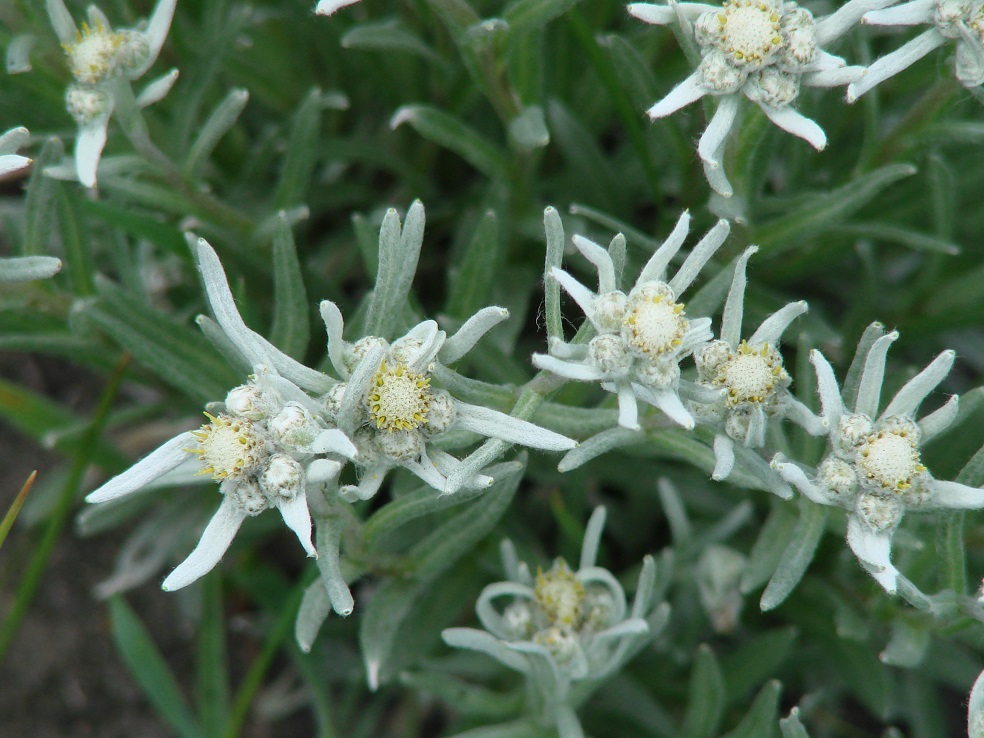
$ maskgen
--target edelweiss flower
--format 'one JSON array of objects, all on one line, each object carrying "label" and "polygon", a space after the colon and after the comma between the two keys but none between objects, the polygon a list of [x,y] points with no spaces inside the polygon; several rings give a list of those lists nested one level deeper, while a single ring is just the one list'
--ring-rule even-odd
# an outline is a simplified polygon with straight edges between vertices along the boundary
[{"label": "edelweiss flower", "polygon": [[[802,301],[788,304],[765,319],[748,340],[741,339],[741,331],[747,260],[758,249],[752,245],[738,258],[732,285],[724,307],[719,340],[711,341],[695,351],[698,378],[695,392],[688,405],[698,422],[714,426],[717,430],[714,441],[716,464],[712,474],[714,479],[723,480],[730,475],[735,461],[734,440],[749,448],[758,448],[764,445],[767,425],[771,419],[789,418],[815,436],[826,432],[825,424],[787,390],[792,380],[784,367],[777,345],[783,333],[794,319],[808,310],[807,302]],[[771,490],[783,497],[790,496],[790,491],[781,484]]]},{"label": "edelweiss flower", "polygon": [[[637,3],[627,6],[630,14],[648,23],[660,25],[678,22],[682,32],[700,47],[701,61],[698,69],[646,112],[653,119],[664,117],[707,95],[719,98],[717,108],[699,141],[698,150],[710,186],[725,197],[731,197],[733,190],[720,166],[726,138],[736,122],[742,95],[754,102],[775,125],[805,140],[821,151],[826,145],[826,136],[818,124],[799,113],[794,106],[801,87],[832,87],[851,83],[864,72],[861,67],[846,67],[843,59],[825,52],[823,48],[844,32],[859,15],[857,3],[850,3],[838,13],[819,20],[796,3],[777,0],[726,0],[722,6],[688,2],[661,4]],[[866,0],[865,10],[872,5]]]},{"label": "edelweiss flower", "polygon": [[533,354],[533,365],[570,379],[601,382],[603,388],[618,395],[619,425],[632,429],[639,429],[637,399],[655,406],[684,428],[694,428],[694,421],[679,397],[680,361],[712,337],[709,317],[688,318],[679,296],[692,284],[701,269],[726,239],[731,228],[723,219],[697,244],[675,275],[669,280],[666,269],[689,233],[690,215],[684,211],[670,235],[650,259],[627,295],[618,289],[611,257],[602,247],[580,236],[573,237],[574,246],[598,269],[599,287],[596,295],[565,271],[555,268],[547,276],[557,281],[577,302],[598,334],[585,346],[551,342],[549,355]]},{"label": "edelweiss flower", "polygon": [[[352,499],[370,499],[378,490],[388,470],[401,465],[440,492],[455,492],[448,486],[448,475],[461,463],[451,455],[428,444],[432,438],[456,428],[534,448],[556,451],[568,450],[577,445],[572,439],[503,413],[457,400],[448,391],[432,386],[432,373],[438,364],[452,364],[467,353],[486,332],[509,316],[504,308],[488,307],[475,314],[449,339],[433,320],[423,321],[392,343],[371,335],[350,344],[343,339],[343,317],[333,301],[321,302],[321,314],[327,328],[329,361],[344,381],[336,385],[322,398],[328,418],[354,441],[360,453],[355,462],[361,475],[359,485],[342,487],[342,494]],[[488,487],[491,479],[477,474],[468,484]]]},{"label": "edelweiss flower", "polygon": [[235,308],[235,303],[217,255],[203,239],[194,244],[210,304],[221,328],[246,357],[253,360],[255,373],[246,384],[232,389],[222,403],[209,404],[208,422],[198,430],[179,434],[128,470],[86,496],[89,503],[106,502],[135,492],[189,460],[201,466],[199,473],[218,482],[223,499],[193,552],[164,580],[163,589],[174,590],[188,585],[215,567],[245,519],[276,506],[288,527],[294,531],[309,556],[317,556],[311,538],[312,526],[306,491],[308,485],[318,485],[337,477],[342,465],[338,460],[317,457],[327,455],[343,458],[355,457],[356,449],[343,432],[328,427],[319,404],[294,383],[276,371],[277,366],[290,368],[291,360],[247,328]]},{"label": "edelweiss flower", "polygon": [[873,63],[861,79],[852,83],[847,89],[847,100],[852,102],[881,82],[897,74],[950,40],[956,40],[956,56],[955,73],[958,80],[967,88],[984,85],[984,4],[967,0],[915,0],[886,9],[867,12],[862,19],[863,24],[890,26],[933,25],[929,29]]},{"label": "edelweiss flower", "polygon": [[[62,0],[47,0],[47,10],[53,26],[65,52],[74,80],[66,92],[66,107],[79,126],[75,149],[76,172],[80,182],[87,187],[95,187],[97,166],[106,142],[108,123],[126,80],[135,80],[141,77],[157,59],[171,23],[177,0],[160,0],[147,23],[137,28],[113,31],[103,12],[94,6],[88,8],[88,22],[79,30]],[[149,84],[136,99],[136,104],[142,108],[160,100],[169,92],[177,77],[177,70],[171,70],[167,75]],[[132,95],[127,87],[126,94]]]},{"label": "edelweiss flower", "polygon": [[828,453],[816,469],[807,471],[777,455],[771,465],[788,481],[814,502],[848,509],[847,541],[865,569],[890,593],[895,593],[899,573],[891,562],[892,536],[907,509],[921,510],[938,508],[977,509],[984,507],[984,490],[953,482],[935,480],[921,461],[920,446],[947,428],[957,418],[958,396],[921,420],[914,420],[919,406],[949,372],[955,356],[953,351],[944,351],[932,363],[900,389],[880,415],[878,411],[887,350],[899,335],[893,331],[874,340],[867,352],[856,397],[842,396],[831,366],[819,351],[812,352],[824,417],[829,426]]},{"label": "edelweiss flower", "polygon": [[[623,588],[609,571],[594,564],[605,519],[605,509],[600,507],[592,514],[583,540],[579,570],[571,571],[564,559],[557,559],[549,571],[539,570],[534,579],[525,563],[518,562],[511,542],[502,543],[503,565],[509,580],[485,586],[476,604],[476,612],[485,630],[453,627],[442,632],[448,645],[483,652],[526,676],[531,688],[538,693],[544,709],[543,720],[547,725],[579,724],[574,709],[596,688],[626,663],[662,626],[669,611],[665,605],[652,612],[655,565],[649,556],[644,562],[635,599],[629,611]],[[496,603],[507,598],[505,608]],[[577,734],[561,730],[562,735]]]}]

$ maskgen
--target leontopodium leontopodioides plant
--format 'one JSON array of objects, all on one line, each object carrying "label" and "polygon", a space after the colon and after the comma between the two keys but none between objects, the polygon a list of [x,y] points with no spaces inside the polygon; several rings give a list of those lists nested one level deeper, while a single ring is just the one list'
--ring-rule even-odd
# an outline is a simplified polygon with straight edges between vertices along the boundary
[{"label": "leontopodium leontopodioides plant", "polygon": [[307,492],[312,488],[320,494],[321,485],[336,478],[345,460],[356,455],[356,448],[344,433],[328,425],[321,405],[308,394],[329,390],[332,380],[295,362],[246,326],[238,311],[219,258],[206,240],[188,237],[199,266],[211,309],[226,338],[253,367],[254,373],[246,383],[231,390],[223,402],[209,403],[206,422],[200,429],[179,434],[126,471],[113,478],[87,496],[88,503],[108,502],[138,491],[184,464],[198,466],[201,477],[218,482],[222,500],[193,552],[163,581],[164,590],[177,590],[207,573],[220,561],[245,519],[276,507],[309,556],[317,556],[312,540],[312,524]]},{"label": "leontopodium leontopodioides plant", "polygon": [[[735,466],[735,442],[747,448],[757,449],[765,446],[767,425],[771,422],[789,418],[814,436],[826,433],[825,422],[789,392],[791,378],[784,366],[778,342],[793,320],[809,310],[806,301],[791,302],[767,317],[748,339],[742,339],[742,333],[747,261],[758,249],[752,245],[737,259],[733,280],[723,310],[719,337],[697,348],[694,355],[697,371],[697,380],[688,407],[699,423],[712,426],[716,431],[713,444],[716,463],[711,476],[717,480],[727,479]],[[791,490],[763,463],[751,468],[769,490],[784,498],[791,497]]]},{"label": "leontopodium leontopodioides plant", "polygon": [[115,109],[122,108],[125,115],[133,115],[133,108],[142,108],[161,100],[170,90],[177,78],[177,70],[173,70],[151,83],[135,98],[128,82],[141,78],[157,59],[169,30],[177,0],[159,0],[149,19],[135,28],[114,30],[103,12],[95,6],[88,7],[88,19],[79,29],[62,0],[47,0],[47,9],[54,30],[64,50],[73,79],[66,92],[66,108],[79,126],[75,146],[75,172],[79,182],[88,187],[96,186],[98,164],[107,139],[108,123]]},{"label": "leontopodium leontopodioides plant", "polygon": [[892,77],[951,40],[955,41],[955,76],[965,87],[974,88],[984,85],[984,4],[967,0],[914,0],[888,8],[869,11],[861,18],[864,24],[883,26],[904,26],[930,25],[928,29],[890,53],[878,59],[869,66],[865,75],[847,87],[847,100],[852,102],[880,83]]},{"label": "leontopodium leontopodioides plant", "polygon": [[921,372],[903,386],[879,414],[887,351],[898,335],[895,331],[885,334],[878,323],[868,328],[855,360],[863,369],[853,397],[841,391],[828,360],[816,349],[810,357],[816,371],[824,419],[829,427],[829,441],[826,454],[816,469],[806,469],[776,454],[771,466],[813,502],[847,509],[847,542],[863,566],[889,594],[896,591],[900,574],[891,561],[892,537],[907,510],[958,509],[978,509],[984,507],[984,490],[955,482],[935,479],[921,460],[921,446],[951,425],[956,419],[959,401],[956,395],[935,411],[917,421],[915,416],[921,403],[949,373],[956,355],[950,349],[943,352]]},{"label": "leontopodium leontopodioides plant", "polygon": [[695,71],[647,111],[652,119],[662,118],[708,95],[717,99],[717,107],[699,141],[698,150],[710,187],[727,198],[734,191],[721,165],[726,138],[738,120],[742,97],[753,101],[775,125],[807,141],[819,151],[826,147],[827,138],[819,124],[798,112],[796,105],[802,87],[828,88],[849,84],[862,75],[863,67],[847,66],[844,60],[823,50],[852,26],[865,10],[879,5],[868,0],[854,0],[832,15],[818,19],[797,3],[778,0],[725,0],[722,6],[691,2],[635,3],[628,6],[629,13],[645,22],[658,25],[678,24],[685,44],[696,45],[701,59]]},{"label": "leontopodium leontopodioides plant", "polygon": [[556,728],[562,738],[584,736],[575,709],[599,686],[611,677],[659,632],[668,619],[669,605],[655,606],[656,565],[651,556],[644,559],[635,597],[629,608],[623,588],[609,570],[595,565],[606,514],[601,506],[590,517],[582,544],[579,567],[575,572],[559,557],[547,571],[539,569],[534,577],[528,565],[519,561],[511,541],[502,542],[502,559],[508,580],[485,586],[476,603],[476,613],[484,629],[448,628],[441,635],[450,646],[483,652],[523,675],[527,683],[528,713],[545,726]]},{"label": "leontopodium leontopodioides plant", "polygon": [[680,362],[712,337],[709,317],[687,317],[681,296],[697,277],[702,268],[724,242],[731,230],[727,221],[719,221],[693,249],[672,277],[668,273],[671,261],[680,249],[689,233],[690,215],[685,211],[668,237],[654,253],[627,294],[621,290],[611,256],[600,246],[581,236],[574,236],[573,243],[578,250],[598,271],[599,291],[593,292],[564,270],[554,267],[544,277],[558,282],[579,305],[597,334],[586,344],[572,344],[551,338],[548,354],[533,354],[533,365],[568,379],[600,382],[603,388],[618,395],[618,424],[626,428],[640,429],[638,401],[658,408],[676,423],[686,428],[694,428],[694,420],[679,397]]}]

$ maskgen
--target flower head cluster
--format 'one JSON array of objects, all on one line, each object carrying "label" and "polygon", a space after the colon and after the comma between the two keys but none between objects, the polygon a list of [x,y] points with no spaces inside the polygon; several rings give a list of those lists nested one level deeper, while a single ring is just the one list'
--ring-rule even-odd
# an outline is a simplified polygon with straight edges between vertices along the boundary
[{"label": "flower head cluster", "polygon": [[864,72],[861,67],[847,67],[844,60],[822,49],[848,27],[852,8],[819,21],[806,9],[796,3],[777,0],[725,0],[722,6],[688,2],[666,4],[635,3],[628,6],[629,13],[646,22],[659,25],[679,23],[682,32],[698,46],[701,58],[698,69],[647,111],[652,119],[664,117],[705,96],[718,97],[717,109],[700,139],[698,149],[710,186],[725,197],[732,196],[733,190],[720,165],[726,138],[738,119],[739,106],[742,96],[754,102],[775,125],[805,140],[821,151],[826,145],[826,136],[818,124],[798,112],[794,107],[802,87],[830,87],[849,84]]},{"label": "flower head cluster", "polygon": [[612,258],[602,247],[580,236],[574,236],[573,244],[598,269],[599,289],[595,294],[565,271],[555,268],[547,276],[557,281],[576,300],[597,333],[585,346],[551,341],[550,355],[533,355],[533,365],[570,379],[601,382],[605,389],[618,395],[619,425],[638,430],[638,400],[657,407],[681,426],[692,428],[695,422],[679,398],[680,362],[711,337],[709,317],[688,317],[681,296],[697,277],[701,269],[727,238],[731,227],[723,219],[697,244],[672,279],[667,274],[671,260],[677,254],[689,232],[690,215],[684,212],[667,239],[651,257],[627,295],[618,288]]},{"label": "flower head cluster", "polygon": [[[88,8],[88,21],[78,27],[65,6],[63,0],[47,0],[47,10],[54,29],[62,45],[73,80],[66,92],[66,107],[79,126],[75,150],[75,164],[78,180],[87,187],[95,186],[98,163],[107,138],[108,123],[126,81],[139,79],[156,61],[168,32],[175,9],[176,0],[160,0],[146,24],[134,29],[113,30],[106,16],[95,5]],[[134,100],[139,107],[144,107],[160,100],[169,92],[177,77],[177,71],[173,70],[150,85]]]},{"label": "flower head cluster", "polygon": [[[199,466],[198,473],[218,482],[223,501],[203,532],[197,548],[164,580],[163,589],[174,590],[188,585],[212,569],[223,556],[243,521],[270,508],[278,508],[286,525],[294,531],[308,555],[317,556],[312,541],[312,524],[307,498],[308,485],[319,485],[336,477],[343,465],[337,459],[351,458],[357,453],[353,444],[340,430],[329,428],[317,403],[297,385],[277,372],[272,361],[254,363],[254,374],[246,384],[233,388],[222,403],[210,403],[206,423],[198,430],[179,434],[118,477],[114,477],[86,498],[91,503],[106,502],[136,492],[151,482],[186,463]],[[276,349],[249,332],[235,308],[225,275],[214,251],[205,241],[197,241],[196,255],[203,273],[210,303],[225,333],[254,358],[271,358]],[[277,352],[277,364],[291,361]]]},{"label": "flower head cluster", "polygon": [[432,320],[423,321],[392,343],[376,336],[366,336],[350,344],[343,339],[343,317],[335,304],[324,300],[320,309],[327,329],[329,357],[337,373],[344,379],[323,396],[324,410],[331,423],[352,438],[360,453],[355,463],[360,475],[359,484],[342,487],[342,494],[352,499],[368,499],[377,492],[387,472],[396,465],[407,469],[440,492],[452,492],[463,486],[489,486],[491,478],[478,474],[459,479],[460,461],[431,443],[432,439],[455,428],[535,448],[550,450],[569,450],[577,444],[567,437],[497,411],[457,400],[447,391],[432,385],[434,371],[440,366],[453,363],[466,354],[487,331],[509,316],[505,309],[493,307],[482,309],[449,338]]},{"label": "flower head cluster", "polygon": [[578,721],[573,710],[600,684],[615,673],[658,630],[668,614],[667,605],[653,610],[655,566],[651,558],[645,560],[633,606],[629,609],[623,588],[609,571],[594,564],[605,519],[605,508],[596,508],[589,522],[583,542],[579,569],[573,572],[563,559],[557,559],[548,571],[538,570],[535,578],[526,564],[519,562],[510,542],[503,543],[503,563],[510,580],[485,586],[476,604],[476,612],[485,630],[453,628],[445,630],[442,637],[451,646],[484,652],[525,676],[540,702],[542,721],[549,726]]},{"label": "flower head cluster", "polygon": [[[958,403],[956,395],[936,411],[917,421],[915,414],[923,400],[946,377],[954,361],[954,352],[945,350],[928,367],[902,387],[879,415],[878,411],[887,350],[899,335],[895,332],[880,335],[868,345],[865,355],[854,360],[864,366],[855,396],[842,395],[830,365],[818,350],[810,355],[816,371],[825,421],[829,424],[829,441],[826,455],[816,469],[806,470],[777,455],[771,465],[788,481],[815,503],[844,507],[848,512],[847,541],[862,564],[889,593],[895,592],[899,573],[891,562],[892,537],[907,509],[923,510],[937,508],[974,509],[984,507],[984,490],[954,482],[935,480],[921,460],[921,445],[947,428],[956,418]],[[869,329],[871,335],[884,333],[878,325]]]},{"label": "flower head cluster", "polygon": [[789,418],[816,436],[826,431],[825,424],[787,390],[792,380],[784,367],[778,345],[782,335],[793,320],[809,308],[803,301],[788,304],[768,317],[748,339],[741,339],[747,259],[758,249],[752,246],[737,261],[734,278],[724,307],[719,339],[708,342],[694,351],[698,375],[696,384],[697,390],[688,405],[699,422],[713,426],[717,431],[714,442],[716,462],[712,477],[719,480],[729,477],[735,462],[734,441],[748,448],[759,448],[765,444],[766,428],[771,419]]},{"label": "flower head cluster", "polygon": [[852,102],[878,84],[893,76],[951,40],[956,42],[955,76],[967,88],[984,85],[984,4],[967,0],[913,0],[890,8],[867,12],[862,18],[862,23],[883,26],[910,26],[927,24],[931,27],[892,52],[876,60],[868,69],[865,75],[848,87],[848,101]]}]

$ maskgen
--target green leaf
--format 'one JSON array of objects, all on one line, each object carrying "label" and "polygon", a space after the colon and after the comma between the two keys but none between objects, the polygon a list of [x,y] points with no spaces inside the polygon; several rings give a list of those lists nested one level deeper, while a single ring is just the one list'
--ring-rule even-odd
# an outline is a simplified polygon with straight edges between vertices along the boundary
[{"label": "green leaf", "polygon": [[403,21],[396,19],[391,19],[377,22],[360,24],[351,28],[341,39],[340,43],[343,48],[368,51],[404,52],[423,57],[432,61],[442,62],[440,56],[435,52]]},{"label": "green leaf", "polygon": [[216,107],[202,125],[200,130],[190,149],[184,165],[184,172],[186,177],[193,180],[197,177],[202,166],[209,158],[221,139],[234,126],[249,100],[249,94],[247,90],[240,88],[233,88]]},{"label": "green leaf", "polygon": [[929,645],[930,635],[928,630],[916,623],[903,618],[896,618],[892,623],[892,629],[891,638],[879,657],[882,662],[889,665],[912,669],[917,667],[921,664]]},{"label": "green leaf", "polygon": [[502,719],[516,714],[521,706],[523,695],[519,692],[499,693],[480,686],[467,683],[453,676],[436,671],[419,671],[417,672],[405,672],[400,675],[400,683],[418,693],[428,693],[438,697],[458,713],[490,719]]},{"label": "green leaf", "polygon": [[155,709],[182,738],[201,738],[205,735],[193,717],[181,693],[177,682],[167,663],[142,622],[120,595],[109,600],[109,608],[113,640],[117,650],[133,677]]},{"label": "green leaf", "polygon": [[55,194],[56,206],[55,210],[68,276],[74,291],[79,297],[94,294],[94,268],[90,244],[92,239],[85,225],[78,203],[78,195],[65,183],[59,182]]},{"label": "green leaf", "polygon": [[810,738],[809,734],[799,719],[799,708],[794,706],[786,718],[780,720],[779,723],[783,738]]},{"label": "green leaf", "polygon": [[741,578],[741,592],[747,595],[768,581],[775,572],[784,551],[792,538],[798,518],[789,504],[776,500],[768,517],[762,526],[750,553],[749,560]]},{"label": "green leaf", "polygon": [[43,174],[46,168],[60,162],[64,154],[64,147],[58,138],[48,138],[45,143],[40,155],[35,159],[28,182],[25,203],[25,227],[23,245],[23,254],[27,256],[42,255],[49,252],[51,244],[54,220],[51,216],[55,209],[58,181]]},{"label": "green leaf", "polygon": [[917,251],[923,251],[948,255],[958,255],[961,250],[959,245],[951,241],[896,225],[885,223],[859,223],[834,226],[829,231],[834,234],[844,235],[854,238],[898,244]]},{"label": "green leaf", "polygon": [[722,738],[772,738],[776,732],[778,717],[779,703],[782,687],[780,682],[773,680],[764,686],[756,697],[748,712],[736,728],[726,734]]},{"label": "green leaf", "polygon": [[163,221],[151,214],[142,214],[131,208],[123,208],[103,200],[86,200],[82,201],[81,206],[83,211],[95,216],[110,225],[115,226],[135,237],[145,239],[168,252],[176,254],[186,261],[190,261],[189,254],[185,240],[179,229]]},{"label": "green leaf", "polygon": [[379,231],[379,265],[366,319],[365,334],[391,339],[396,333],[415,273],[421,249],[425,222],[425,214],[423,204],[418,200],[413,203],[408,211],[401,231],[400,218],[395,209],[388,209]]},{"label": "green leaf", "polygon": [[702,644],[698,649],[691,677],[688,702],[681,734],[683,738],[710,738],[716,734],[724,714],[725,702],[725,690],[722,674],[716,658],[708,645]]},{"label": "green leaf", "polygon": [[767,679],[773,677],[793,651],[798,635],[797,629],[791,627],[770,630],[747,639],[721,659],[721,668],[728,696],[730,701],[742,701],[754,689]]},{"label": "green leaf", "polygon": [[274,208],[281,209],[304,202],[318,159],[316,153],[319,149],[323,103],[322,91],[318,88],[313,88],[305,98],[294,115],[282,171],[273,200]]},{"label": "green leaf", "polygon": [[[21,432],[33,438],[42,446],[49,446],[49,439],[54,439],[54,448],[66,454],[76,455],[83,451],[85,445],[77,435],[63,435],[63,431],[77,427],[82,421],[69,411],[50,399],[11,382],[0,379],[0,417]],[[118,470],[126,467],[129,461],[112,443],[100,440],[91,455],[91,461],[107,469]]]},{"label": "green leaf", "polygon": [[407,122],[422,137],[456,153],[489,178],[495,180],[507,180],[509,171],[508,158],[500,148],[456,117],[448,113],[427,105],[407,105],[398,109],[391,119],[390,126],[394,129]]},{"label": "green leaf", "polygon": [[516,32],[538,28],[559,17],[577,5],[582,0],[516,0],[507,6],[504,12],[504,19],[508,24],[512,32]]},{"label": "green leaf", "polygon": [[548,107],[550,128],[555,142],[571,169],[569,176],[579,182],[589,201],[596,203],[605,211],[613,212],[623,205],[620,195],[624,188],[624,176],[617,175],[610,162],[610,158],[601,151],[593,135],[573,112],[559,100],[551,100]]},{"label": "green leaf", "polygon": [[100,298],[79,304],[76,317],[90,321],[122,347],[130,351],[139,363],[153,372],[165,382],[201,403],[223,398],[230,387],[234,386],[240,379],[197,332],[107,282],[100,286]]},{"label": "green leaf", "polygon": [[202,602],[201,620],[198,627],[195,669],[197,677],[197,705],[203,731],[206,736],[219,736],[226,721],[229,705],[229,692],[225,636],[225,618],[221,577],[217,571],[211,571],[201,580]]},{"label": "green leaf", "polygon": [[870,202],[891,185],[916,173],[916,168],[908,164],[890,164],[853,180],[839,188],[828,193],[815,195],[804,205],[790,213],[768,222],[753,230],[751,241],[760,245],[760,255],[771,257],[801,245],[804,239],[815,238],[838,224]]},{"label": "green leaf", "polygon": [[270,332],[270,341],[289,356],[299,361],[303,359],[310,340],[309,306],[301,268],[289,222],[282,212],[273,239],[274,316]]},{"label": "green leaf", "polygon": [[432,583],[491,532],[515,495],[522,473],[499,477],[480,499],[439,526],[411,549],[408,557],[413,577],[408,579],[389,579],[380,586],[364,610],[359,636],[370,688],[375,689],[390,678],[389,663],[399,629],[406,618],[414,616],[414,606],[418,598],[425,596]]},{"label": "green leaf", "polygon": [[509,124],[508,131],[511,139],[520,151],[530,151],[547,146],[550,141],[550,133],[547,127],[543,109],[537,105],[525,107]]},{"label": "green leaf", "polygon": [[780,605],[789,595],[797,585],[812,561],[824,530],[829,508],[804,499],[800,500],[800,516],[790,541],[781,556],[777,567],[761,597],[760,606],[763,611],[769,611]]},{"label": "green leaf", "polygon": [[451,270],[449,274],[449,295],[445,311],[451,316],[460,320],[465,320],[487,304],[492,285],[491,275],[496,273],[500,254],[500,244],[498,219],[494,211],[490,210],[485,213],[465,247],[459,268]]}]

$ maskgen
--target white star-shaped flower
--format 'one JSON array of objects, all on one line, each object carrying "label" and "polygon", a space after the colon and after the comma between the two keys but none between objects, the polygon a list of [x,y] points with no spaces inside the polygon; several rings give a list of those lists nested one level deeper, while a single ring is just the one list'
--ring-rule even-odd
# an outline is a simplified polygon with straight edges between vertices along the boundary
[{"label": "white star-shaped flower", "polygon": [[90,503],[107,502],[134,493],[183,464],[199,465],[199,473],[218,482],[223,499],[194,550],[163,582],[164,590],[177,590],[200,578],[219,562],[244,520],[272,507],[279,510],[286,525],[295,533],[309,556],[317,556],[312,541],[312,523],[307,500],[308,485],[317,486],[336,478],[343,465],[340,461],[357,455],[355,446],[341,431],[329,427],[319,404],[276,368],[321,391],[331,383],[326,376],[320,385],[312,374],[246,327],[237,310],[225,274],[215,252],[203,239],[190,239],[202,273],[209,302],[224,333],[253,365],[255,373],[247,384],[231,389],[224,402],[209,404],[208,422],[198,430],[179,434],[126,471],[106,483],[85,498]]},{"label": "white star-shaped flower", "polygon": [[[733,469],[735,461],[734,441],[748,448],[761,448],[765,443],[767,426],[770,421],[786,418],[792,420],[814,435],[826,433],[826,425],[788,391],[791,379],[784,367],[778,345],[782,335],[793,320],[809,310],[805,301],[790,303],[766,318],[748,339],[741,339],[747,261],[758,249],[753,245],[739,257],[731,287],[724,307],[719,339],[703,345],[695,353],[698,376],[693,395],[687,404],[699,422],[715,428],[714,450],[716,463],[712,475],[715,480],[727,479]],[[781,497],[791,497],[791,491],[779,480],[772,480],[769,489]]]},{"label": "white star-shaped flower", "polygon": [[[879,415],[879,406],[887,351],[899,334],[892,332],[874,339],[866,354],[855,398],[842,395],[831,366],[818,350],[810,353],[817,375],[824,418],[829,426],[829,442],[826,455],[816,469],[805,469],[777,455],[771,465],[789,482],[815,503],[842,507],[848,511],[847,541],[865,569],[890,593],[895,593],[899,574],[891,561],[892,538],[906,510],[923,510],[940,508],[977,509],[984,507],[984,490],[955,482],[936,480],[922,463],[919,449],[925,442],[942,432],[957,418],[958,398],[954,396],[941,408],[917,421],[915,416],[920,404],[948,374],[954,361],[954,351],[943,351],[932,363],[900,389]],[[883,333],[877,325],[870,329]]]},{"label": "white star-shaped flower", "polygon": [[826,147],[826,135],[817,123],[796,111],[795,104],[802,87],[833,87],[847,84],[859,78],[864,68],[846,66],[844,60],[822,49],[846,31],[866,9],[881,6],[868,0],[854,1],[830,16],[816,20],[811,12],[795,3],[778,0],[726,0],[722,6],[688,2],[660,4],[636,3],[627,6],[630,15],[657,26],[678,23],[682,34],[699,48],[701,60],[697,69],[646,112],[653,119],[665,117],[707,95],[719,99],[716,109],[699,141],[698,150],[710,187],[727,198],[734,192],[720,164],[727,136],[737,121],[742,97],[752,100],[776,126],[810,142],[818,151]]},{"label": "white star-shaped flower", "polygon": [[911,26],[929,24],[930,28],[895,50],[872,63],[863,77],[849,85],[846,98],[852,102],[881,82],[893,76],[951,40],[956,42],[955,76],[967,88],[984,85],[984,4],[967,0],[914,0],[890,8],[867,12],[862,19],[864,24],[884,26]]},{"label": "white star-shaped flower", "polygon": [[[486,586],[477,600],[476,613],[485,630],[466,628],[447,628],[441,635],[450,646],[484,652],[506,666],[524,674],[544,709],[543,722],[557,725],[574,724],[581,730],[574,709],[598,686],[613,675],[658,630],[668,614],[668,605],[653,609],[654,561],[648,557],[644,561],[634,601],[630,609],[622,586],[609,571],[596,565],[596,558],[605,518],[605,508],[597,508],[590,518],[583,541],[579,569],[573,572],[562,558],[556,560],[550,570],[532,575],[527,564],[518,560],[510,542],[502,542],[503,563],[509,580]],[[566,736],[579,734],[572,731],[562,731]]]},{"label": "white star-shaped flower", "polygon": [[[122,90],[119,86],[142,77],[157,59],[171,24],[177,0],[160,0],[147,22],[133,29],[113,30],[106,16],[95,5],[88,8],[88,20],[79,30],[62,0],[47,0],[47,9],[53,27],[64,49],[74,80],[66,91],[66,108],[78,124],[75,152],[75,169],[79,182],[88,187],[96,186],[98,164],[107,139],[108,124]],[[141,108],[157,102],[169,92],[178,76],[177,70],[173,70],[149,84],[135,99],[136,105]],[[127,87],[125,95],[132,95]]]},{"label": "white star-shaped flower", "polygon": [[600,382],[602,387],[618,395],[619,426],[639,430],[637,400],[655,406],[684,428],[694,428],[694,420],[680,399],[680,361],[712,337],[709,317],[687,318],[681,295],[694,281],[702,268],[724,242],[731,230],[726,220],[719,221],[694,248],[672,278],[668,274],[670,263],[689,234],[690,215],[684,211],[671,233],[645,266],[628,294],[619,290],[611,257],[604,248],[580,236],[573,237],[574,246],[598,269],[599,291],[593,292],[565,271],[555,267],[546,277],[556,280],[577,302],[598,334],[586,344],[577,345],[551,341],[549,355],[534,354],[532,360],[535,366],[569,379]]},{"label": "white star-shaped flower", "polygon": [[355,462],[361,476],[358,485],[343,486],[341,493],[350,499],[368,499],[376,494],[388,470],[400,465],[442,493],[454,493],[461,485],[485,487],[493,481],[480,473],[461,480],[453,473],[460,468],[460,460],[431,444],[431,440],[455,428],[533,448],[555,451],[567,451],[578,444],[572,439],[501,412],[457,400],[446,390],[432,386],[432,374],[438,366],[452,364],[466,354],[487,331],[509,316],[507,310],[497,307],[484,308],[469,319],[451,338],[432,320],[423,321],[392,343],[375,336],[366,336],[351,344],[343,339],[344,320],[337,306],[328,300],[321,302],[321,314],[327,328],[329,360],[342,380],[322,398],[329,418],[354,441],[360,453]]}]

